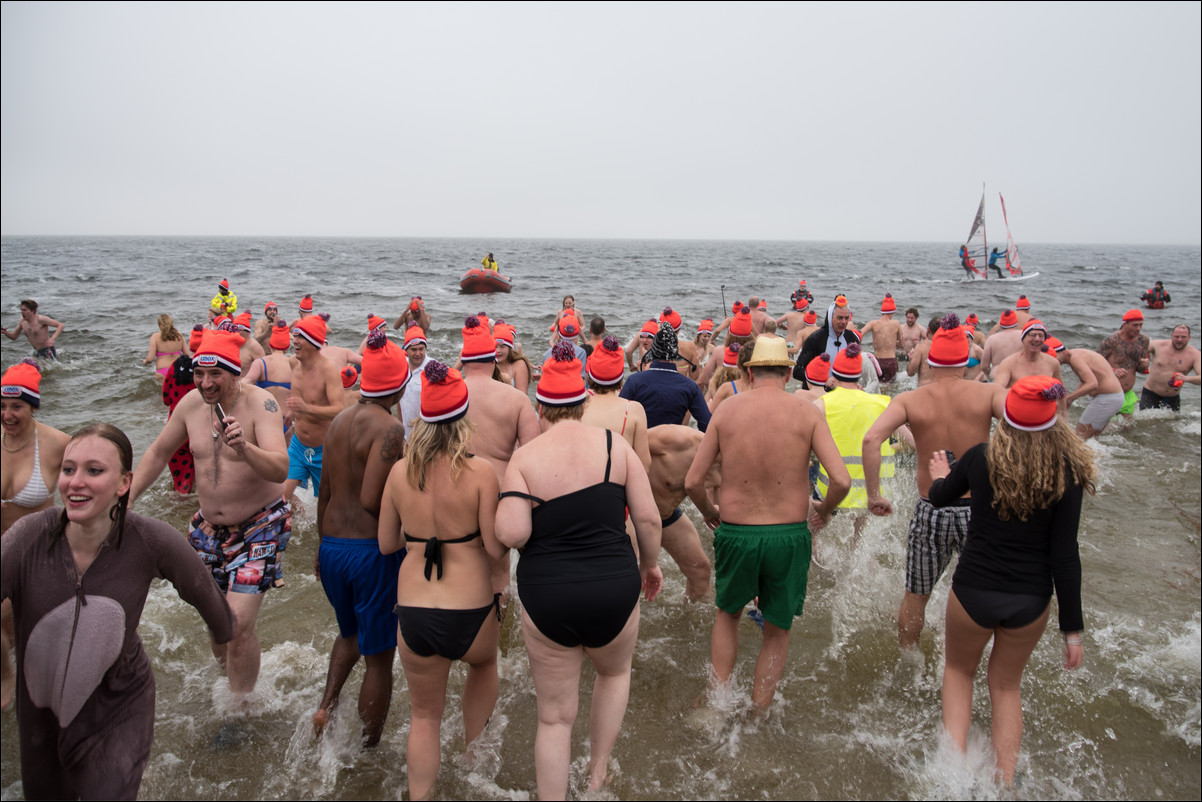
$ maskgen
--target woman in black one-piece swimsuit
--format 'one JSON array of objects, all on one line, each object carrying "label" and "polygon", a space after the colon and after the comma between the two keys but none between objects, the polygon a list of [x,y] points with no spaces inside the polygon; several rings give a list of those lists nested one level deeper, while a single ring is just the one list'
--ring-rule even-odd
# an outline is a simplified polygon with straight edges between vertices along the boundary
[{"label": "woman in black one-piece swimsuit", "polygon": [[[572,726],[578,709],[580,669],[586,653],[596,668],[590,723],[589,788],[603,786],[628,699],[632,658],[638,629],[640,586],[650,601],[663,585],[657,562],[660,543],[660,521],[645,470],[628,443],[608,430],[579,423],[586,394],[580,365],[570,344],[560,343],[543,368],[536,395],[549,430],[515,452],[506,472],[497,517],[497,537],[504,545],[524,549],[517,566],[518,593],[523,606],[522,626],[536,692],[538,715],[535,756],[539,800],[562,799],[567,795]],[[626,507],[636,530],[637,548],[625,529]]]}]

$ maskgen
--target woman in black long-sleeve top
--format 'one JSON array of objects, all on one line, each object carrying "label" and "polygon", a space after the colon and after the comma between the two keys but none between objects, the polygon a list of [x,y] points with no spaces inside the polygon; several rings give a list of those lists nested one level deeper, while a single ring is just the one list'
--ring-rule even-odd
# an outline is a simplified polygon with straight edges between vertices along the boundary
[{"label": "woman in black long-sleeve top", "polygon": [[1047,625],[1053,588],[1058,599],[1060,628],[1065,640],[1066,669],[1076,668],[1082,661],[1081,569],[1076,536],[1084,491],[1094,491],[1095,470],[1091,453],[1057,414],[1064,387],[1050,377],[1034,376],[1019,380],[1006,395],[1005,414],[990,442],[971,447],[951,468],[944,452],[932,456],[930,500],[936,508],[951,503],[971,489],[972,510],[967,539],[954,575],[946,613],[946,639],[943,696],[943,725],[959,748],[965,751],[971,717],[973,678],[988,640],[994,641],[987,667],[992,711],[992,737],[1000,780],[1012,786],[1022,734],[1021,679],[1028,660]]}]

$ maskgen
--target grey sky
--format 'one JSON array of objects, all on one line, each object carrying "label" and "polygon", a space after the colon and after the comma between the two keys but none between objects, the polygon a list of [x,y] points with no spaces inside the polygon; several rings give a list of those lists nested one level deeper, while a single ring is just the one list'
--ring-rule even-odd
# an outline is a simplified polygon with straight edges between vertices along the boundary
[{"label": "grey sky", "polygon": [[299,4],[3,3],[1,228],[4,234],[141,234],[718,238],[959,241],[966,235],[985,181],[991,240],[1001,241],[1000,190],[1018,242],[1199,243],[1202,239],[1202,7],[1199,3],[935,4]]}]

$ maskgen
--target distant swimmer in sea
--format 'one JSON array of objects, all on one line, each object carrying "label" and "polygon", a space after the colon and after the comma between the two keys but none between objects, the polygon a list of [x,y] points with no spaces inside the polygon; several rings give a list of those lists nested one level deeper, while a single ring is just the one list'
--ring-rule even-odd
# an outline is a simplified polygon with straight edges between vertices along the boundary
[{"label": "distant swimmer in sea", "polygon": [[891,294],[887,292],[881,306],[881,317],[868,323],[861,332],[862,338],[872,333],[874,352],[882,370],[881,383],[889,383],[893,381],[898,372],[897,348],[901,333],[901,324],[893,319],[896,309],[896,304]]},{"label": "distant swimmer in sea", "polygon": [[481,264],[487,269],[493,271],[499,271],[498,265],[492,252],[490,252],[481,260]]},{"label": "distant swimmer in sea", "polygon": [[393,325],[393,329],[406,331],[411,323],[416,325],[424,331],[429,331],[431,320],[421,296],[413,296],[405,310]]},{"label": "distant swimmer in sea", "polygon": [[1006,255],[999,252],[997,248],[993,248],[989,256],[988,263],[988,268],[995,271],[999,279],[1004,278],[1000,268],[997,263],[999,259],[1003,259]]},{"label": "distant swimmer in sea", "polygon": [[1145,302],[1148,308],[1155,309],[1160,309],[1164,308],[1166,304],[1171,302],[1171,298],[1168,292],[1166,292],[1162,281],[1156,281],[1153,288],[1141,294],[1140,298]]},{"label": "distant swimmer in sea", "polygon": [[[56,341],[63,332],[65,327],[61,322],[37,313],[38,305],[36,301],[24,298],[20,303],[21,320],[13,330],[0,326],[0,331],[11,340],[15,340],[20,334],[24,333],[39,359],[57,359]],[[52,334],[50,330],[52,326],[55,330]]]}]

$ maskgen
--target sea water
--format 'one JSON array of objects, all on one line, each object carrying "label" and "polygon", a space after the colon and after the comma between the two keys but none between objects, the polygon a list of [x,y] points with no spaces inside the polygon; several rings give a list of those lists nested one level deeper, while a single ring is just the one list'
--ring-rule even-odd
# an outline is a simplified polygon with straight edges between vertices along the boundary
[{"label": "sea water", "polygon": [[[748,716],[750,678],[761,635],[753,623],[741,623],[741,653],[731,689],[706,699],[712,603],[685,603],[683,577],[664,555],[665,591],[643,609],[628,710],[614,753],[612,785],[597,798],[1198,798],[1202,793],[1202,706],[1200,557],[1202,416],[1198,387],[1184,387],[1181,413],[1138,413],[1133,428],[1109,430],[1091,443],[1099,464],[1098,495],[1086,498],[1080,525],[1086,653],[1081,670],[1065,672],[1054,623],[1032,657],[1023,684],[1025,731],[1016,790],[1004,792],[992,783],[987,692],[981,670],[968,756],[956,755],[939,734],[946,576],[934,590],[917,662],[900,659],[894,621],[903,590],[906,528],[916,495],[912,463],[903,463],[885,489],[897,513],[872,520],[857,540],[845,518],[817,534],[805,615],[793,624],[786,670],[767,722]],[[4,238],[1,244],[4,325],[16,326],[19,298],[33,298],[67,329],[42,382],[41,422],[69,432],[94,419],[123,427],[140,456],[166,420],[157,374],[140,364],[159,313],[169,312],[182,331],[201,321],[222,277],[257,319],[269,300],[291,319],[303,294],[312,293],[318,310],[332,313],[329,342],[355,349],[364,335],[368,313],[395,320],[413,295],[422,295],[433,318],[429,353],[448,362],[457,358],[463,316],[481,311],[514,324],[527,353],[540,357],[562,296],[573,294],[586,322],[598,314],[624,342],[668,304],[681,312],[690,333],[702,316],[719,320],[735,299],[766,297],[770,314],[782,314],[799,279],[805,279],[821,314],[838,292],[848,295],[858,326],[874,318],[885,291],[926,319],[945,312],[977,313],[988,327],[1024,293],[1047,328],[1071,347],[1097,347],[1155,280],[1163,280],[1174,300],[1165,310],[1145,310],[1145,333],[1157,340],[1182,321],[1199,331],[1201,257],[1198,247],[1032,245],[1024,249],[1025,282],[963,281],[954,244],[798,242],[225,238]],[[283,589],[270,591],[258,622],[264,663],[248,717],[235,713],[200,619],[164,582],[152,587],[140,629],[157,678],[156,739],[140,792],[143,798],[400,798],[407,788],[404,763],[409,707],[403,672],[397,664],[393,707],[379,748],[360,750],[355,703],[363,670],[351,674],[338,714],[320,743],[310,737],[310,718],[320,699],[335,629],[333,614],[310,569],[317,543],[312,499],[296,516]],[[458,703],[465,672],[452,670],[437,796],[441,798],[533,799],[534,690],[519,630],[511,616],[502,633],[499,702],[472,763],[465,760]],[[459,295],[457,278],[490,250],[514,284],[510,295]],[[174,495],[165,476],[138,501],[137,510],[184,528],[197,502]],[[1,715],[0,788],[5,799],[21,796],[16,719],[11,710]],[[573,795],[582,795],[592,672],[586,664],[573,747]],[[23,339],[1,344],[4,369],[31,352]],[[685,504],[711,556],[711,538],[690,502]]]}]

